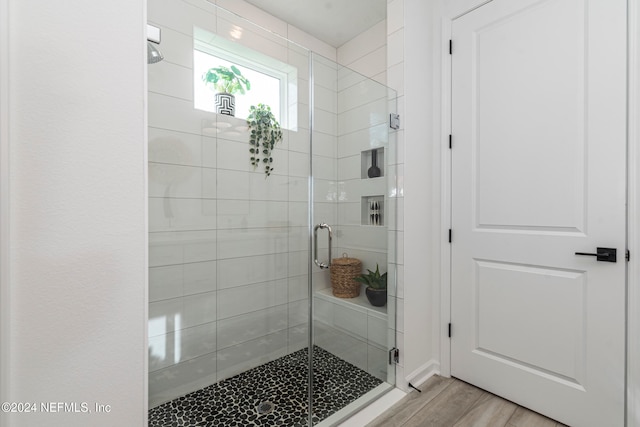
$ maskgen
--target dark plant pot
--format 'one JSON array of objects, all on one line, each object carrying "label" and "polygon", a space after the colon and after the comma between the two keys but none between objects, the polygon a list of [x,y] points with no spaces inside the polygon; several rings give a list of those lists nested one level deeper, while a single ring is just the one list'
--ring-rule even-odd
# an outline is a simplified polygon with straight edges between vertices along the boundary
[{"label": "dark plant pot", "polygon": [[375,289],[368,287],[366,289],[366,294],[367,298],[372,305],[377,307],[381,307],[387,304],[387,289]]},{"label": "dark plant pot", "polygon": [[232,116],[235,116],[235,96],[228,93],[215,93],[215,103],[216,113],[221,114]]}]

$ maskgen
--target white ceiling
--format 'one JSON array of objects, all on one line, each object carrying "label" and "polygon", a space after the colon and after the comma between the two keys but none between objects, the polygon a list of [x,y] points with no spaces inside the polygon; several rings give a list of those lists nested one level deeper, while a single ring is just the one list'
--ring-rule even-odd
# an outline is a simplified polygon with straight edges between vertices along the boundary
[{"label": "white ceiling", "polygon": [[386,18],[387,0],[246,0],[250,3],[325,42],[335,47],[339,47],[359,34]]}]

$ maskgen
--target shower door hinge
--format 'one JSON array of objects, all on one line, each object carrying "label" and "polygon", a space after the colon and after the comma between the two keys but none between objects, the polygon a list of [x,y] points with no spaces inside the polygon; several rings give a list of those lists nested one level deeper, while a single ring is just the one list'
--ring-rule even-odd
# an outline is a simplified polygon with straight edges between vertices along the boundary
[{"label": "shower door hinge", "polygon": [[630,261],[630,252],[631,251],[627,250],[626,251],[625,257],[626,261]]},{"label": "shower door hinge", "polygon": [[398,348],[395,348],[395,347],[390,350],[389,351],[389,364],[399,364],[399,352]]},{"label": "shower door hinge", "polygon": [[448,337],[451,338],[452,334],[452,325],[450,322],[448,325]]},{"label": "shower door hinge", "polygon": [[449,229],[448,232],[448,242],[451,243],[452,243],[452,229]]},{"label": "shower door hinge", "polygon": [[399,115],[394,113],[390,113],[390,120],[389,125],[392,129],[396,130],[400,128],[400,117]]},{"label": "shower door hinge", "polygon": [[451,56],[452,53],[452,49],[453,51],[452,45],[452,41],[450,38],[449,43],[449,52]]},{"label": "shower door hinge", "polygon": [[452,149],[452,136],[450,133],[449,138],[449,149]]}]

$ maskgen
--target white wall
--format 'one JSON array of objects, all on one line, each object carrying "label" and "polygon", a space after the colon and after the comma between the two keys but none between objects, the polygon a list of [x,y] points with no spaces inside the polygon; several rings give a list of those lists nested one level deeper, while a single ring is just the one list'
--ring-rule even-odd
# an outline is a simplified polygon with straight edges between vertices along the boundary
[{"label": "white wall", "polygon": [[111,406],[111,413],[37,413],[12,415],[9,426],[141,426],[146,424],[146,337],[146,178],[144,1],[118,0],[100,3],[75,0],[63,2],[2,0],[3,10],[9,9],[9,52],[3,51],[3,60],[8,59],[10,93],[1,106],[9,109],[10,189],[10,235],[9,252],[11,321],[9,342],[10,372],[8,398],[16,402],[87,402],[91,408],[97,403]]}]

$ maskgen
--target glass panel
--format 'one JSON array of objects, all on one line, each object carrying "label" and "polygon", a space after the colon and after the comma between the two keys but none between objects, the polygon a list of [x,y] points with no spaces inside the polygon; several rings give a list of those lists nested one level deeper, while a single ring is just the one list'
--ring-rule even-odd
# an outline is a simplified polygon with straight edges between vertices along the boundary
[{"label": "glass panel", "polygon": [[[171,425],[181,419],[181,425],[251,425],[259,419],[261,424],[307,425],[308,375],[309,141],[309,53],[304,49],[206,2],[172,0],[148,3],[148,20],[161,29],[161,43],[156,46],[165,59],[149,66],[149,221],[150,225],[149,390],[150,425]],[[229,53],[223,66],[255,64],[259,72],[273,71],[285,87],[273,98],[256,98],[250,103],[271,105],[282,127],[283,139],[273,147],[270,176],[266,176],[263,161],[255,170],[251,162],[250,132],[245,119],[249,109],[238,102],[236,118],[194,107],[194,87],[202,84],[202,71],[194,72],[194,55],[206,50]],[[250,93],[260,93],[260,81],[253,81]]]},{"label": "glass panel", "polygon": [[[313,97],[312,154],[314,199],[313,208],[314,224],[326,223],[331,226],[333,258],[330,269],[313,268],[313,315],[314,335],[313,404],[314,422],[332,426],[393,387],[395,383],[395,368],[388,363],[390,349],[395,348],[396,218],[395,164],[396,154],[395,135],[389,133],[389,113],[395,111],[395,93],[383,85],[318,55],[312,53]],[[328,231],[318,230],[318,261],[328,263]],[[363,273],[371,283],[370,289],[353,278]]]}]

